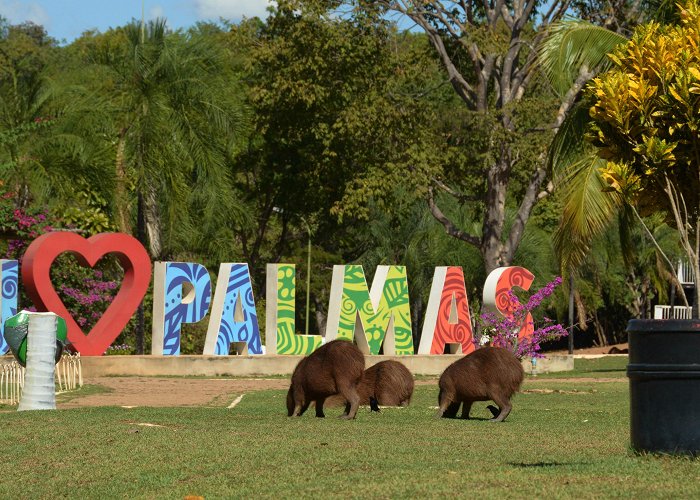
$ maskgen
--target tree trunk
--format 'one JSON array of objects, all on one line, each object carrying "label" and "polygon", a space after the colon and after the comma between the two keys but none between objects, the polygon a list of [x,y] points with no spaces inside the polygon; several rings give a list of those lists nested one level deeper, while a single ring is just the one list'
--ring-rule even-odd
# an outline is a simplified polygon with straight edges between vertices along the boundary
[{"label": "tree trunk", "polygon": [[[143,301],[142,300],[137,309],[137,320],[135,336],[136,336],[136,348],[137,354],[145,354],[144,338],[145,326]],[[137,239],[146,247],[146,237],[144,211],[144,204],[143,197],[140,190],[137,195]]]},{"label": "tree trunk", "polygon": [[125,152],[126,142],[125,137],[127,129],[123,128],[120,132],[117,145],[115,170],[116,174],[115,202],[117,213],[117,222],[119,231],[124,233],[131,234],[132,230],[131,223],[129,205],[126,193],[126,183],[127,185],[125,158]]},{"label": "tree trunk", "polygon": [[568,312],[569,316],[569,327],[568,350],[569,354],[573,354],[574,348],[574,324],[575,304],[574,300],[575,296],[575,287],[574,276],[570,272],[569,281],[569,308]]},{"label": "tree trunk", "polygon": [[510,166],[503,152],[500,159],[488,171],[488,191],[486,197],[486,212],[482,230],[481,252],[483,257],[487,275],[496,268],[510,264],[510,259],[504,259],[504,245],[502,240],[505,216],[506,195],[508,186],[508,174]]},{"label": "tree trunk", "polygon": [[149,246],[148,248],[153,259],[159,259],[162,253],[161,222],[158,207],[157,193],[154,185],[148,185],[146,189],[143,206],[146,231],[148,235]]},{"label": "tree trunk", "polygon": [[600,347],[608,345],[605,333],[605,329],[603,325],[600,321],[598,315],[597,310],[594,316],[594,329],[596,333],[598,344]]},{"label": "tree trunk", "polygon": [[422,310],[423,302],[421,297],[419,293],[414,292],[415,297],[413,298],[411,307],[412,325],[412,335],[413,339],[414,351],[417,352],[418,347],[420,343]]},{"label": "tree trunk", "polygon": [[698,270],[696,265],[695,272],[693,294],[692,317],[693,319],[697,319],[700,317],[699,313],[700,309],[700,305],[699,301],[700,295],[698,288]]}]

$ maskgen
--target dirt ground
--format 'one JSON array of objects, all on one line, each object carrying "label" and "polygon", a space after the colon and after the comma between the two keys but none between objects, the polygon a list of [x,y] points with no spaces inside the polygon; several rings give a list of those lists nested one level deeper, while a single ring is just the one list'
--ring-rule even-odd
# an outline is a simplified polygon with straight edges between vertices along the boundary
[{"label": "dirt ground", "polygon": [[141,406],[158,407],[187,406],[227,406],[241,394],[270,389],[285,389],[289,387],[289,380],[280,378],[270,379],[254,378],[250,379],[198,378],[117,377],[96,377],[83,380],[86,386],[101,386],[107,392],[89,393],[82,397],[79,390],[73,394],[66,394],[67,397],[77,396],[65,402],[57,402],[57,408],[63,409],[92,406],[112,406],[135,407]]},{"label": "dirt ground", "polygon": [[[238,396],[261,390],[286,390],[289,386],[289,380],[284,378],[272,378],[230,379],[218,378],[204,379],[141,377],[97,377],[85,379],[85,386],[101,386],[106,392],[91,393],[88,389],[83,397],[79,391],[64,394],[69,400],[62,403],[59,397],[57,404],[58,409],[99,406],[119,406],[127,408],[144,406],[151,407],[200,406],[228,406],[234,403]],[[327,400],[327,406],[339,406],[342,402],[336,397]],[[436,383],[436,380],[418,380],[417,385]]]}]

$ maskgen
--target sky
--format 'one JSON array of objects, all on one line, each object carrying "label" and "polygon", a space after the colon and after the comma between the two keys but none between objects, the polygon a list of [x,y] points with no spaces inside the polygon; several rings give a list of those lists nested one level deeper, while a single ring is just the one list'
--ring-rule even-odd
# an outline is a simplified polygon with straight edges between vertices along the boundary
[{"label": "sky", "polygon": [[[87,30],[94,29],[101,31],[128,23],[133,18],[140,19],[142,10],[142,0],[0,0],[0,15],[6,18],[13,24],[30,21],[44,26],[51,37],[68,44]],[[188,27],[199,21],[216,21],[223,18],[236,22],[245,17],[257,16],[265,19],[269,0],[143,0],[145,19],[163,17],[167,19],[169,27],[173,29]]]}]

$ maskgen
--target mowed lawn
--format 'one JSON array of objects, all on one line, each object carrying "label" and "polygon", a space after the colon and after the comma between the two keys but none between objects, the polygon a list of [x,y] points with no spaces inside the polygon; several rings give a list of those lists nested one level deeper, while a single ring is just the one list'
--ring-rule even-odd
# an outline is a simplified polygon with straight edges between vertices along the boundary
[{"label": "mowed lawn", "polygon": [[94,498],[117,497],[142,498],[181,498],[187,495],[252,498],[339,497],[368,498],[450,497],[483,498],[700,498],[700,460],[636,455],[629,450],[628,384],[622,369],[626,361],[578,363],[575,377],[600,371],[619,376],[619,382],[568,381],[552,378],[529,379],[514,400],[514,410],[504,424],[486,422],[486,403],[474,404],[473,421],[434,419],[437,385],[418,386],[409,409],[386,409],[377,415],[361,408],[356,421],[339,421],[340,408],[329,408],[326,419],[314,419],[312,410],[300,418],[286,418],[284,391],[264,391],[247,394],[236,407],[168,408],[124,408],[108,407],[42,412],[0,412],[2,461],[0,472],[0,498]]}]

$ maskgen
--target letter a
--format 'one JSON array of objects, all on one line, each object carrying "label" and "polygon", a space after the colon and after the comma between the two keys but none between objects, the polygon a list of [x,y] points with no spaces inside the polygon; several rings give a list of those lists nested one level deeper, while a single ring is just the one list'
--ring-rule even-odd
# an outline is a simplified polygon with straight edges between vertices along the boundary
[{"label": "letter a", "polygon": [[[476,350],[473,342],[471,320],[465,282],[462,268],[454,265],[449,267],[436,267],[425,317],[418,354],[444,354],[445,344],[452,344],[450,348],[452,353],[468,354]],[[459,350],[453,347],[459,345]]]}]

